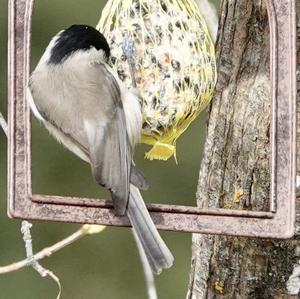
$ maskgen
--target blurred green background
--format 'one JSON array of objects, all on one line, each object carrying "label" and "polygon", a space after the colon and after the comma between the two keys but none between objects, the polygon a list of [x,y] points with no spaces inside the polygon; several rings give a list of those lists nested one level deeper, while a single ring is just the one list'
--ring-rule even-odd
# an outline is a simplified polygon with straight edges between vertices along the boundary
[{"label": "blurred green background", "polygon": [[[147,298],[143,274],[135,243],[129,229],[109,227],[103,233],[85,238],[42,261],[42,265],[53,271],[60,279],[62,286],[62,299],[94,299],[98,298],[113,299],[140,299]],[[144,193],[145,201],[153,202],[194,205],[198,174],[204,139],[206,117],[203,113],[179,140],[177,150],[178,166],[173,159],[166,162],[144,160],[145,146],[141,145],[137,148],[135,160],[150,182],[150,190]],[[106,193],[95,184],[88,166],[58,144],[37,121],[33,120],[33,146],[32,151],[33,189],[35,193],[92,197],[103,197]],[[35,65],[52,36],[63,28],[75,23],[97,24],[105,0],[84,0],[70,1],[53,0],[51,1],[36,1],[33,20],[32,67]],[[191,247],[191,234],[168,232],[160,232],[175,256],[175,265],[156,278],[159,299],[185,298],[189,274]],[[10,220],[6,214],[6,139],[0,128],[0,200],[1,204],[0,215],[0,265],[5,265],[24,258],[24,247],[20,230],[20,220]],[[49,299],[56,298],[58,288],[51,279],[43,279],[31,269],[26,269],[0,276],[0,298],[11,299]],[[32,231],[35,252],[60,240],[75,231],[80,225],[43,222],[35,222]],[[7,34],[7,1],[0,0],[0,111],[6,115],[7,109],[7,65],[6,56]]]}]

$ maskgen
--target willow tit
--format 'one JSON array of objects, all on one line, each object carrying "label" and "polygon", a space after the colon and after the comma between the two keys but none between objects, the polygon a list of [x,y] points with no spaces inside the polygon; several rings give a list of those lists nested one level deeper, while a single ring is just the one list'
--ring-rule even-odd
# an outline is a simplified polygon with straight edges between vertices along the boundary
[{"label": "willow tit", "polygon": [[137,94],[128,90],[109,67],[110,48],[104,36],[94,28],[86,25],[74,25],[56,34],[50,42],[29,80],[27,95],[33,113],[45,126],[55,138],[76,155],[91,165],[92,173],[98,184],[105,187],[110,191],[116,215],[127,215],[139,240],[142,245],[153,272],[159,274],[162,269],[171,267],[173,263],[173,256],[160,236],[153,223],[138,189],[147,189],[147,183],[143,175],[134,165],[132,160],[135,146],[141,136],[142,122],[141,109]]}]

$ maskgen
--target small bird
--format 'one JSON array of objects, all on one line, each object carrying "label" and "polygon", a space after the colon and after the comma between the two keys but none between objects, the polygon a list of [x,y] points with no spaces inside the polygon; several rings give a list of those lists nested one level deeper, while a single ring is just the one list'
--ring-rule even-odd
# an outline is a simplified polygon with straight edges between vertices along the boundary
[{"label": "small bird", "polygon": [[147,189],[148,185],[143,175],[135,166],[133,160],[134,149],[140,138],[142,127],[142,114],[137,91],[127,89],[109,66],[110,48],[104,36],[93,27],[86,25],[74,25],[61,31],[53,37],[29,79],[27,97],[34,115],[42,122],[52,135],[68,149],[85,161],[90,163],[92,173],[97,183],[110,191],[115,213],[119,215],[127,215],[138,238],[142,245],[153,273],[158,274],[164,269],[172,266],[174,258],[155,227],[145,205],[139,189]]}]

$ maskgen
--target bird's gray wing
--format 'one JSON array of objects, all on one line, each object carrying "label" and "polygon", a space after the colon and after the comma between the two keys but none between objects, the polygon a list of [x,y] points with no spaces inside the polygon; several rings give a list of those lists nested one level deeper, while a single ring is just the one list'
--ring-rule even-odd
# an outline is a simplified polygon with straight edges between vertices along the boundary
[{"label": "bird's gray wing", "polygon": [[97,75],[100,81],[99,90],[99,96],[101,100],[102,109],[106,115],[102,119],[99,114],[99,119],[93,119],[91,123],[86,126],[88,145],[92,172],[97,182],[101,185],[109,189],[111,193],[114,206],[117,214],[122,215],[125,213],[129,196],[130,175],[131,171],[132,155],[133,151],[130,146],[127,133],[125,116],[121,99],[121,95],[118,84],[112,74],[106,68],[102,63],[95,65]]}]

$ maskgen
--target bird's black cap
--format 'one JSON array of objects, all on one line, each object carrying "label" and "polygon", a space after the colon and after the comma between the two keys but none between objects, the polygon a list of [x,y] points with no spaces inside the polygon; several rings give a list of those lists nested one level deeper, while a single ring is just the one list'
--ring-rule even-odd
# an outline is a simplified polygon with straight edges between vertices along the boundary
[{"label": "bird's black cap", "polygon": [[60,35],[51,51],[50,56],[49,63],[58,64],[62,62],[72,54],[78,50],[87,50],[93,47],[99,50],[103,50],[108,60],[110,53],[110,49],[108,44],[104,36],[98,31],[94,28],[90,26],[86,25],[72,25],[72,26],[64,30]]}]

